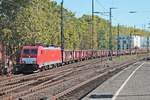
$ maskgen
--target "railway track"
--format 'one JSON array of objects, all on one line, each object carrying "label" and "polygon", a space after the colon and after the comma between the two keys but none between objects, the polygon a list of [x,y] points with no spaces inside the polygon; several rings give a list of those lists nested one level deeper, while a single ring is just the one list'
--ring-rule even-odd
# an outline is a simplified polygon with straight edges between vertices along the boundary
[{"label": "railway track", "polygon": [[[94,60],[89,60],[87,61],[86,61],[82,63],[78,62],[80,63],[75,63],[71,65],[66,65],[62,68],[63,67],[59,68],[50,70],[48,70],[38,73],[33,74],[22,76],[24,75],[19,75],[7,77],[0,79],[0,87],[4,86],[5,85],[14,84],[20,82],[20,81],[31,80],[35,78],[35,79],[40,77],[44,77],[54,73],[53,71],[59,72],[57,71],[60,70],[60,69],[64,71],[65,69],[66,71],[72,68],[77,67],[81,67],[85,65],[87,65],[93,61]],[[78,66],[76,65],[79,64]],[[68,68],[69,66],[69,69]]]},{"label": "railway track", "polygon": [[[70,66],[69,70],[68,68],[61,71],[59,71],[55,73],[53,72],[54,73],[49,73],[49,71],[47,71],[37,74],[24,76],[19,78],[18,77],[13,79],[7,80],[3,80],[5,81],[0,82],[0,86],[3,88],[0,88],[0,94],[2,97],[3,99],[4,97],[4,95],[8,94],[14,91],[15,90],[19,89],[23,87],[28,86],[32,84],[35,84],[39,87],[40,86],[42,86],[42,84],[50,83],[51,82],[58,79],[59,78],[64,77],[59,75],[61,75],[61,73],[66,73],[68,72],[68,74],[73,73],[68,71],[74,70],[75,68],[77,69],[78,67],[78,70],[82,70],[82,66],[89,65],[90,62],[86,62],[86,63],[81,64],[77,66]],[[94,60],[96,61],[92,63],[96,63],[100,61],[98,60]],[[52,79],[52,77],[55,77],[53,76],[58,76],[56,77]],[[36,83],[40,84],[41,85],[37,85]],[[27,92],[29,92],[28,90]],[[50,81],[47,81],[48,80]]]},{"label": "railway track", "polygon": [[[40,96],[42,97],[42,96],[44,97],[46,96],[50,98],[51,100],[53,97],[53,100],[55,99],[56,100],[58,99],[63,100],[73,100],[78,98],[78,97],[70,99],[68,95],[75,94],[73,93],[78,93],[77,91],[72,93],[72,91],[75,91],[76,89],[79,90],[77,89],[81,90],[81,94],[83,92],[82,89],[83,91],[82,85],[86,87],[91,87],[85,84],[88,84],[90,81],[90,85],[92,80],[92,85],[94,86],[96,85],[94,85],[96,81],[98,81],[95,79],[99,79],[102,78],[102,80],[100,82],[117,73],[121,70],[125,68],[129,65],[134,63],[135,62],[139,60],[132,60],[134,61],[130,61],[128,64],[127,62],[116,65],[113,66],[108,68],[104,68],[104,69],[100,71],[101,72],[94,75],[96,76],[92,75],[90,76],[92,77],[87,77],[86,79],[88,80],[81,81],[73,86],[70,86],[70,88],[68,87],[69,88],[65,88],[61,91],[60,89],[59,92],[54,93],[48,92],[48,89],[47,92],[46,90],[40,91],[37,91],[37,93],[34,93],[21,97],[25,99],[23,100],[37,100],[41,97],[38,95],[39,94],[43,92],[43,93],[44,94]],[[79,81],[78,79],[75,81]],[[55,88],[59,86],[57,86],[53,88]],[[57,91],[55,90],[57,89],[53,90],[53,91]],[[69,82],[72,84],[74,83]],[[98,82],[97,82],[98,84],[100,83]],[[52,88],[48,87],[51,89],[52,89]],[[94,80],[95,82],[93,82]],[[65,84],[64,82],[63,84]],[[45,93],[44,91],[46,91]],[[65,95],[65,99],[64,97]],[[115,67],[117,68],[114,68]],[[82,88],[79,88],[80,87]]]},{"label": "railway track", "polygon": [[77,99],[75,100],[80,99],[83,97],[91,91],[95,89],[95,88],[101,84],[106,80],[122,70],[123,69],[130,65],[131,64],[135,63],[136,62],[131,62],[129,63],[123,64],[123,65],[117,68],[109,70],[110,71],[106,71],[103,73],[89,79],[88,80],[81,83],[62,92],[58,94],[54,95],[56,96],[50,97],[54,99],[52,100],[60,100],[58,99],[63,100],[72,100]]},{"label": "railway track", "polygon": [[[111,63],[109,64],[108,62],[107,64],[103,63],[99,63],[100,61],[100,59],[95,59],[92,61],[87,61],[78,65],[74,64],[72,65],[68,65],[65,67],[60,68],[48,71],[43,72],[20,77],[21,78],[11,79],[13,80],[7,82],[6,80],[0,83],[0,86],[4,86],[2,87],[0,87],[0,99],[5,100],[13,100],[18,98],[22,98],[32,100],[30,99],[34,100],[35,99],[31,97],[39,98],[43,96],[38,97],[40,96],[38,94],[43,92],[44,94],[45,92],[48,93],[43,95],[50,95],[50,94],[52,95],[48,97],[53,97],[53,95],[56,95],[70,88],[71,87],[76,86],[76,85],[81,83],[92,77],[102,74],[113,69],[114,66],[112,67],[111,67],[107,65],[111,65]],[[112,64],[115,65],[115,66],[119,66],[120,65],[114,62]],[[47,90],[49,87],[51,91]],[[6,84],[7,83],[7,85],[3,85]],[[36,98],[35,100],[37,100]],[[54,72],[55,71],[57,72]]]}]

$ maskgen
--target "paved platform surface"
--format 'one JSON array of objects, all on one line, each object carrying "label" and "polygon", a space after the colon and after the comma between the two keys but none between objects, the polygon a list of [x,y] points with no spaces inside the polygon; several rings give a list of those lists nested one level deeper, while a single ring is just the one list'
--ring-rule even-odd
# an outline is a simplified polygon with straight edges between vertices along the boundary
[{"label": "paved platform surface", "polygon": [[117,74],[111,78],[109,79],[90,93],[84,98],[81,100],[150,100],[150,61],[140,61],[142,62],[138,62],[132,65],[126,69]]}]

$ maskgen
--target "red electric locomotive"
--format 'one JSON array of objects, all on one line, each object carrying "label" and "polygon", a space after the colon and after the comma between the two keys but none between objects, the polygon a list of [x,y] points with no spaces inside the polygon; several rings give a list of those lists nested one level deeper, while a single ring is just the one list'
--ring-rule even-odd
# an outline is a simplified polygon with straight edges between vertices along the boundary
[{"label": "red electric locomotive", "polygon": [[23,46],[22,51],[21,49],[20,65],[22,73],[26,72],[30,73],[49,68],[53,65],[57,63],[57,64],[62,62],[61,59],[62,58],[61,55],[61,48],[52,46],[47,47],[43,46],[38,46],[40,45],[36,46],[36,45],[34,46]]}]

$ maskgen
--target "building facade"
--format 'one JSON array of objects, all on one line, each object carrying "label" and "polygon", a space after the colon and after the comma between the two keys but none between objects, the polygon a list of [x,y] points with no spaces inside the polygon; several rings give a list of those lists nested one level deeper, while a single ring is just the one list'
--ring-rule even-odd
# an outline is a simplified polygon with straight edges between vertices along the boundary
[{"label": "building facade", "polygon": [[[132,48],[147,48],[148,45],[147,44],[150,44],[150,38],[149,38],[142,36],[134,35],[136,36],[120,36],[119,39],[119,46],[120,50],[124,50]],[[149,43],[148,42],[149,39]]]}]

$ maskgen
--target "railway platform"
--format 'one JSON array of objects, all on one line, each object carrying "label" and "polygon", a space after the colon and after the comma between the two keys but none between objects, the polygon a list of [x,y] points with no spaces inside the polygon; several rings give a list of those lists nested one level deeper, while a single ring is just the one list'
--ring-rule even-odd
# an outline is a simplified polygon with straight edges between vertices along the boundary
[{"label": "railway platform", "polygon": [[109,79],[94,90],[82,99],[83,100],[150,100],[150,62],[148,61],[140,61],[130,66],[124,70],[117,74],[111,78]]}]

